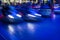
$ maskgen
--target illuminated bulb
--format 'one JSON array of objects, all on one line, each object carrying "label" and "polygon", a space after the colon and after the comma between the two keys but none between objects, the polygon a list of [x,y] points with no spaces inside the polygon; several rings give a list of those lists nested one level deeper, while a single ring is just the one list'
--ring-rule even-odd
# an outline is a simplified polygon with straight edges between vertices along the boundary
[{"label": "illuminated bulb", "polygon": [[35,14],[35,15],[39,16],[43,16],[40,14]]},{"label": "illuminated bulb", "polygon": [[22,16],[18,14],[15,16],[21,17],[22,17]]},{"label": "illuminated bulb", "polygon": [[15,18],[11,15],[8,15],[9,18]]},{"label": "illuminated bulb", "polygon": [[27,15],[31,17],[36,17],[36,16],[29,14]]}]

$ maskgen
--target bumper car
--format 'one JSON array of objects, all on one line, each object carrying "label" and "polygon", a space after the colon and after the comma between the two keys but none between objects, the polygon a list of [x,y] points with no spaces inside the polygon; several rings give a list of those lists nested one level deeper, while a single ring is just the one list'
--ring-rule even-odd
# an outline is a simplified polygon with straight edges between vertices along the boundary
[{"label": "bumper car", "polygon": [[43,19],[41,14],[38,13],[35,9],[31,8],[31,4],[29,5],[30,4],[25,4],[25,7],[24,5],[20,8],[23,8],[19,10],[24,14],[23,19],[26,21],[33,21],[31,22],[37,21],[41,21]]},{"label": "bumper car", "polygon": [[40,13],[42,16],[43,17],[51,17],[51,9],[42,9],[41,8]]},{"label": "bumper car", "polygon": [[54,13],[56,14],[60,14],[60,8],[59,4],[54,4]]},{"label": "bumper car", "polygon": [[46,5],[42,5],[39,11],[39,12],[42,16],[43,17],[51,17],[52,11],[49,5],[45,4]]},{"label": "bumper car", "polygon": [[41,21],[42,19],[42,15],[37,13],[35,10],[31,9],[25,11],[23,19],[26,21]]},{"label": "bumper car", "polygon": [[1,20],[4,22],[9,23],[15,23],[22,22],[23,21],[22,16],[23,16],[22,13],[16,10],[15,9],[13,6],[9,6],[8,10],[3,9],[2,14],[4,16]]}]

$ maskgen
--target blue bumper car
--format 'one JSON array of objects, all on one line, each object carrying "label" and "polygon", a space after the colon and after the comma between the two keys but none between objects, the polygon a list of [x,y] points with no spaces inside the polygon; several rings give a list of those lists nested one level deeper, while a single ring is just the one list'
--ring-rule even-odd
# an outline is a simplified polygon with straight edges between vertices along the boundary
[{"label": "blue bumper car", "polygon": [[31,9],[31,4],[27,3],[28,4],[23,5],[20,10],[24,15],[23,18],[25,21],[41,21],[43,19],[41,14],[38,13],[38,11],[32,8]]},{"label": "blue bumper car", "polygon": [[50,5],[49,7],[46,3],[45,5],[42,5],[39,11],[39,12],[42,16],[43,17],[51,17],[52,11],[50,7]]},{"label": "blue bumper car", "polygon": [[[3,17],[2,21],[10,23],[15,23],[16,21],[16,23],[24,21],[23,20],[22,16],[23,16],[21,12],[17,11],[14,6],[10,6],[9,5],[8,10],[3,9],[3,12],[2,12],[4,16],[4,19]],[[5,11],[4,12],[4,10],[5,10]]]},{"label": "blue bumper car", "polygon": [[41,21],[42,19],[42,15],[37,12],[33,9],[29,9],[25,11],[23,11],[24,14],[23,19],[26,21]]},{"label": "blue bumper car", "polygon": [[60,14],[60,8],[59,4],[54,4],[54,13],[56,14]]}]

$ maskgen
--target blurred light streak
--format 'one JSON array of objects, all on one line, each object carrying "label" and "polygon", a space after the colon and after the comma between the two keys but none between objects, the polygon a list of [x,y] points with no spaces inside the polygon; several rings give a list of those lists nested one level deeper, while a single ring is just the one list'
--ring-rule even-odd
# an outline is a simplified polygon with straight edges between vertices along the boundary
[{"label": "blurred light streak", "polygon": [[56,17],[56,15],[54,14],[52,14],[52,19],[55,19]]},{"label": "blurred light streak", "polygon": [[35,30],[35,28],[33,24],[29,23],[27,23],[28,28],[29,32],[33,33]]},{"label": "blurred light streak", "polygon": [[14,33],[14,29],[12,25],[8,25],[8,29],[10,33]]},{"label": "blurred light streak", "polygon": [[14,20],[14,17],[12,15],[8,15],[9,18],[13,18]]},{"label": "blurred light streak", "polygon": [[29,14],[27,15],[31,17],[36,17],[36,16]]},{"label": "blurred light streak", "polygon": [[34,14],[37,16],[43,16],[40,14]]},{"label": "blurred light streak", "polygon": [[22,17],[22,16],[18,14],[15,16],[21,17]]}]

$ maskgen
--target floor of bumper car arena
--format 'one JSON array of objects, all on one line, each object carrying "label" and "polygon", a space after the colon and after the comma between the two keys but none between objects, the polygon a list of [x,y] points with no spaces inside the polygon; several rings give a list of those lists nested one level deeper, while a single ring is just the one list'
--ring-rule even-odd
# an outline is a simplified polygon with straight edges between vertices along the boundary
[{"label": "floor of bumper car arena", "polygon": [[0,40],[60,40],[60,15],[56,15],[52,18],[46,18],[44,21],[40,22],[25,22],[17,24],[7,24],[0,22]]}]

